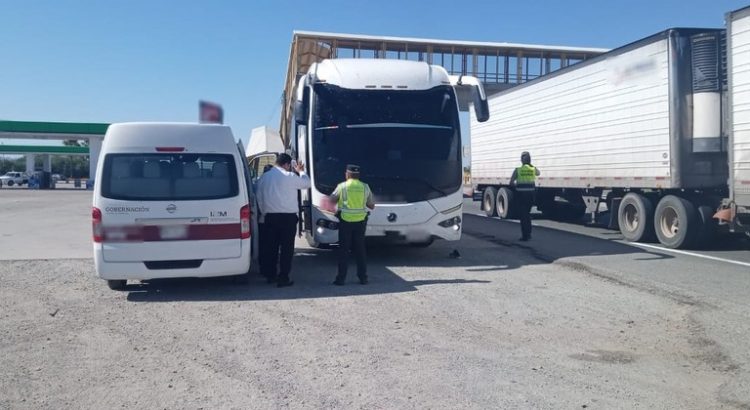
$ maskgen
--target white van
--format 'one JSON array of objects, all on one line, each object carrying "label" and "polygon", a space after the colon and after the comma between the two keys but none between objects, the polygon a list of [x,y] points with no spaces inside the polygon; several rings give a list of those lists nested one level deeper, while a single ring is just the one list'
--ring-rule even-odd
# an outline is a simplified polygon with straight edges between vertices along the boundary
[{"label": "white van", "polygon": [[236,143],[229,127],[220,125],[169,123],[123,123],[110,125],[105,136],[95,179],[92,216],[95,268],[99,278],[105,279],[111,289],[124,289],[127,280],[139,280],[159,278],[224,276],[249,273],[251,257],[251,202],[246,162],[241,144]]}]

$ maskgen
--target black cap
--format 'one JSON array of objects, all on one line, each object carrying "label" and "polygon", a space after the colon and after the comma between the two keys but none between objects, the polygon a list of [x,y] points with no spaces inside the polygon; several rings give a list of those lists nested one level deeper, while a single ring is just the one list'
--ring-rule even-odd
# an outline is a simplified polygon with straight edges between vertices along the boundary
[{"label": "black cap", "polygon": [[358,165],[348,164],[346,168],[347,172],[358,173],[360,172],[360,168]]},{"label": "black cap", "polygon": [[521,161],[525,164],[530,164],[531,160],[531,157],[529,152],[528,151],[524,151],[521,155]]}]

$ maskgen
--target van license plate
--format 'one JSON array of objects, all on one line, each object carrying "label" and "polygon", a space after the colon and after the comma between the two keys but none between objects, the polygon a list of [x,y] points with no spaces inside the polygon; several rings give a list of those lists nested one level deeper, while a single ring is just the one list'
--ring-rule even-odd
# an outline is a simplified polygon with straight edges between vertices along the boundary
[{"label": "van license plate", "polygon": [[188,226],[184,225],[175,225],[171,226],[164,226],[160,227],[160,235],[162,239],[183,239],[187,237],[188,230]]}]

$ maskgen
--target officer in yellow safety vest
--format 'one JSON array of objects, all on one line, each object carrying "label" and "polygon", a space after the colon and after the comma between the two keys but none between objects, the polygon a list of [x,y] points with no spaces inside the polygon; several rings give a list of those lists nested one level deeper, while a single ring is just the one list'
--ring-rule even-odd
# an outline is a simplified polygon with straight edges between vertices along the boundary
[{"label": "officer in yellow safety vest", "polygon": [[532,229],[530,212],[533,205],[536,188],[536,177],[540,175],[540,171],[531,164],[531,158],[529,152],[523,152],[521,156],[522,166],[515,169],[511,177],[510,185],[515,187],[516,194],[515,201],[518,207],[519,216],[522,234],[521,241],[527,241],[531,239],[531,229]]},{"label": "officer in yellow safety vest", "polygon": [[348,264],[348,255],[350,250],[354,253],[357,265],[357,273],[360,284],[367,284],[365,238],[367,219],[369,213],[368,209],[374,209],[373,197],[369,186],[359,180],[360,174],[360,167],[356,165],[347,165],[345,177],[346,181],[339,184],[331,195],[331,199],[337,203],[337,215],[339,219],[339,230],[338,273],[333,284],[340,286],[344,285],[347,274]]}]

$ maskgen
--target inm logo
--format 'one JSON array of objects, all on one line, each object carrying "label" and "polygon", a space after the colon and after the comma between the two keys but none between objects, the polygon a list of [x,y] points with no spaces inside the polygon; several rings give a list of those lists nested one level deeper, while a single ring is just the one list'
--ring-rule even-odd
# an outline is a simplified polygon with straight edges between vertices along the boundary
[{"label": "inm logo", "polygon": [[170,204],[166,207],[166,211],[171,214],[175,212],[177,209],[176,205],[174,204]]}]

